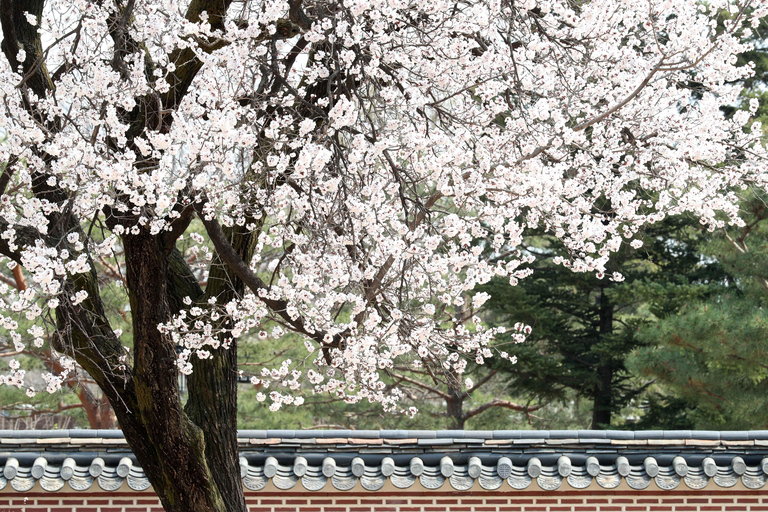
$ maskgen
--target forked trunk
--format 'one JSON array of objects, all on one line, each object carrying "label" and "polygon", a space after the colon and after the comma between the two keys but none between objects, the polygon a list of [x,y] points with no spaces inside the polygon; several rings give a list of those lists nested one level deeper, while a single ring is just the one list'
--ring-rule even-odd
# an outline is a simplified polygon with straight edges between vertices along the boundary
[{"label": "forked trunk", "polygon": [[[176,347],[168,334],[160,331],[158,325],[170,321],[180,298],[187,296],[198,300],[203,294],[185,266],[178,265],[179,251],[165,249],[157,237],[141,234],[124,237],[126,260],[126,280],[130,295],[135,345],[133,382],[136,390],[137,410],[130,411],[119,407],[118,417],[127,439],[167,512],[247,512],[242,490],[237,453],[236,406],[236,352],[234,348],[214,350],[212,359],[194,361],[194,369],[190,379],[187,411],[182,405],[179,389]],[[164,274],[165,280],[152,278]]]}]

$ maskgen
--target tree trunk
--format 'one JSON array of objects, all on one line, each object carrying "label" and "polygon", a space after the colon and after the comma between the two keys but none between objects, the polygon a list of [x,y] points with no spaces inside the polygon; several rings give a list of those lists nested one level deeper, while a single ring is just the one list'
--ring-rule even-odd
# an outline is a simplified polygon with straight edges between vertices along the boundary
[{"label": "tree trunk", "polygon": [[[238,462],[236,419],[236,346],[215,351],[210,360],[195,359],[186,409],[182,406],[178,384],[176,345],[172,337],[157,327],[169,322],[187,296],[204,306],[211,296],[225,302],[242,293],[242,282],[219,262],[212,267],[205,296],[181,254],[175,248],[175,239],[188,227],[192,215],[177,219],[173,231],[151,234],[139,224],[140,213],[121,213],[105,207],[103,212],[106,225],[112,231],[118,224],[134,228],[122,236],[126,271],[126,281],[131,307],[134,349],[132,361],[112,329],[102,301],[95,269],[65,277],[56,310],[57,336],[51,341],[55,349],[74,358],[104,392],[134,453],[167,512],[247,512]],[[50,96],[55,89],[47,68],[40,33],[27,19],[31,15],[40,20],[46,0],[0,0],[0,19],[3,35],[2,50],[12,69],[22,69],[21,99],[27,111],[48,133],[55,134],[62,128],[59,118],[40,111],[32,98]],[[129,112],[118,111],[123,121],[130,126],[125,144],[134,148],[134,139],[150,127],[167,132],[174,116],[161,114],[176,110],[203,63],[190,48],[179,48],[168,54],[168,61],[177,63],[169,91],[163,94],[136,98],[136,108]],[[90,257],[89,248],[75,249],[68,241],[69,234],[77,234],[80,241],[89,239],[71,209],[71,200],[67,189],[49,185],[49,172],[31,170],[33,196],[57,206],[45,215],[50,230],[43,234],[23,226],[18,226],[19,239],[30,238],[29,247],[40,241],[52,248]],[[232,0],[189,0],[185,18],[196,24],[205,12],[213,30],[224,30],[224,20]],[[136,48],[123,24],[131,15],[119,6],[110,22],[115,71],[121,72],[122,59]],[[251,262],[259,229],[250,233],[228,232],[229,242],[244,262]],[[18,249],[0,240],[0,252],[18,263],[23,262]],[[46,165],[53,164],[56,158],[35,147],[31,151]],[[88,297],[76,305],[69,298],[84,290]],[[97,419],[104,410],[100,402],[91,412]]]},{"label": "tree trunk", "polygon": [[98,397],[85,388],[83,383],[77,391],[77,395],[86,413],[89,423],[90,429],[113,429],[117,428],[116,417],[106,396],[102,395]]},{"label": "tree trunk", "polygon": [[[136,455],[152,483],[166,511],[189,511],[202,512],[226,510],[223,500],[214,483],[205,453],[205,440],[201,430],[183,412],[178,386],[175,345],[168,335],[160,331],[157,326],[171,319],[166,280],[161,278],[169,273],[169,259],[156,238],[146,233],[124,237],[126,268],[126,281],[129,293],[133,324],[134,346],[134,380],[138,409],[119,418],[131,447],[142,447]],[[138,423],[142,428],[133,428]]]},{"label": "tree trunk", "polygon": [[448,416],[451,422],[451,428],[463,430],[465,426],[465,418],[463,408],[464,397],[461,388],[453,385],[449,385],[448,392],[450,398],[446,398],[447,412]]},{"label": "tree trunk", "polygon": [[[597,383],[593,390],[593,406],[592,429],[603,429],[610,426],[612,413],[613,371],[611,356],[601,354],[597,369]],[[605,288],[601,288],[599,310],[598,343],[603,337],[612,335],[613,327],[613,307],[605,292]]]},{"label": "tree trunk", "polygon": [[613,371],[611,365],[604,365],[597,368],[599,380],[593,395],[594,404],[593,402],[592,429],[604,429],[609,427],[611,423],[612,413],[612,389]]},{"label": "tree trunk", "polygon": [[[134,335],[134,373],[138,410],[119,418],[131,447],[142,447],[136,454],[166,510],[170,512],[246,512],[238,464],[236,432],[236,351],[218,350],[212,359],[196,361],[189,388],[188,412],[182,407],[178,385],[175,344],[168,334],[162,333],[157,326],[170,320],[173,312],[170,304],[177,303],[180,296],[201,296],[199,288],[194,288],[179,263],[180,253],[164,248],[161,238],[142,233],[125,237],[126,280],[130,295]],[[132,429],[137,422],[144,428]]]},{"label": "tree trunk", "polygon": [[[206,441],[206,458],[216,463],[216,468],[227,467],[231,475],[217,470],[212,474],[230,511],[247,511],[242,489],[243,484],[239,476],[239,455],[236,436],[237,428],[237,343],[233,340],[228,348],[213,350],[214,358],[205,360],[197,359],[193,362],[193,373],[188,377],[189,396],[185,409],[190,418],[203,429]],[[208,278],[204,299],[215,297],[218,304],[224,304],[243,294],[246,286],[217,257],[212,263]],[[251,262],[258,237],[258,229],[255,233],[236,229],[225,229],[225,235],[242,260]],[[218,421],[209,421],[210,416],[215,416]],[[189,269],[185,265],[181,270]]]}]

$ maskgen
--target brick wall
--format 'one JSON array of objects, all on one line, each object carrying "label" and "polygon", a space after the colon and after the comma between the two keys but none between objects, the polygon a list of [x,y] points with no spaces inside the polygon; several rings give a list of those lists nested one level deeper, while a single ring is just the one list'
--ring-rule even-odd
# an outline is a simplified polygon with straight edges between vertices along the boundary
[{"label": "brick wall", "polygon": [[[444,512],[592,512],[667,511],[671,512],[726,511],[768,511],[768,491],[666,491],[662,493],[622,491],[496,492],[430,493],[426,492],[310,493],[261,492],[245,494],[251,512]],[[43,492],[15,493],[0,493],[0,512],[163,512],[157,499],[151,492],[112,492],[108,493],[68,492],[47,493]]]}]

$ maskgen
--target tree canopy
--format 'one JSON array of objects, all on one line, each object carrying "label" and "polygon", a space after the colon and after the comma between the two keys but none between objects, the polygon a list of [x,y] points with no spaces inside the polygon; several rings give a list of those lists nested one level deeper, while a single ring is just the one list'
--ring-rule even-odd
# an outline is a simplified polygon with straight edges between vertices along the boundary
[{"label": "tree canopy", "polygon": [[682,399],[686,407],[677,415],[699,428],[732,428],[747,429],[768,424],[768,405],[766,401],[768,357],[768,325],[765,312],[768,284],[766,269],[768,246],[765,241],[766,197],[756,196],[744,203],[746,227],[724,231],[713,237],[701,249],[720,261],[728,272],[728,276],[716,292],[707,297],[689,301],[679,314],[664,316],[641,331],[640,336],[652,343],[634,354],[629,361],[636,374],[654,377],[676,396]]},{"label": "tree canopy", "polygon": [[[489,296],[475,288],[498,276],[513,284],[530,275],[534,256],[522,250],[526,229],[541,228],[555,238],[565,251],[551,263],[617,283],[624,277],[608,268],[609,259],[644,226],[687,211],[711,229],[740,225],[738,192],[766,184],[762,128],[750,120],[760,101],[739,96],[753,65],[738,62],[768,6],[763,0],[660,1],[472,0],[462,2],[351,0],[1,0],[0,124],[6,140],[0,145],[0,253],[9,272],[22,267],[28,287],[0,285],[0,323],[11,348],[0,355],[11,356],[35,348],[50,349],[61,369],[43,374],[47,391],[59,390],[72,373],[84,372],[105,394],[130,445],[167,511],[246,510],[239,475],[235,429],[238,343],[245,335],[280,339],[288,331],[304,350],[301,358],[270,360],[253,380],[273,409],[303,403],[302,386],[352,402],[369,401],[397,411],[402,393],[381,378],[396,367],[439,368],[461,377],[470,360],[481,363],[493,356],[492,341],[504,327],[486,328],[475,315]],[[0,382],[38,393],[15,358]],[[512,337],[521,343],[531,329],[521,322]],[[179,394],[179,373],[186,375],[187,402]]]}]

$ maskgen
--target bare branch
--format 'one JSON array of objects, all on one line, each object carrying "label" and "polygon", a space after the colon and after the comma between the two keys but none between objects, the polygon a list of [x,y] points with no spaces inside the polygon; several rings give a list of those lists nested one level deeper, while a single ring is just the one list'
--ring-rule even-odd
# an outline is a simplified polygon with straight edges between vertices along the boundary
[{"label": "bare branch", "polygon": [[434,387],[417,380],[398,373],[390,372],[391,376],[402,381],[407,382],[437,395],[447,400],[451,398],[449,394],[442,391]]},{"label": "bare branch", "polygon": [[465,420],[475,416],[495,407],[499,407],[508,409],[527,414],[530,412],[535,411],[547,404],[543,404],[532,407],[518,404],[507,400],[495,399],[467,412],[464,416]]}]

